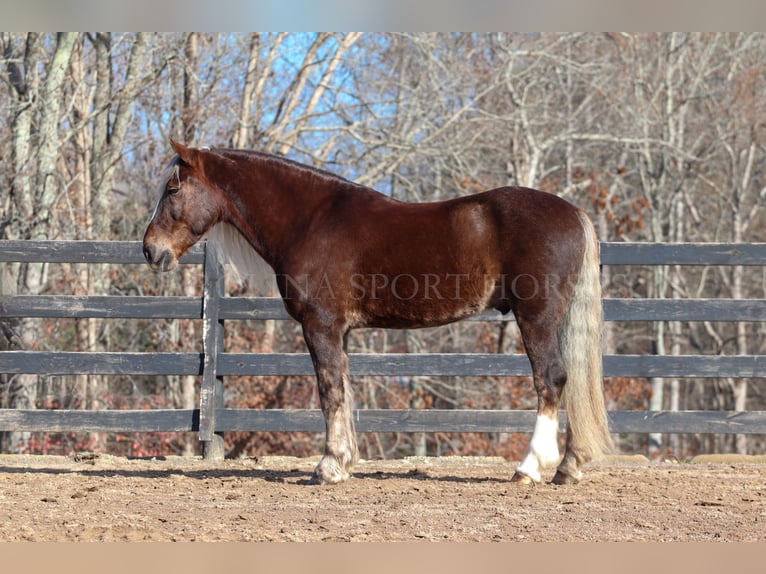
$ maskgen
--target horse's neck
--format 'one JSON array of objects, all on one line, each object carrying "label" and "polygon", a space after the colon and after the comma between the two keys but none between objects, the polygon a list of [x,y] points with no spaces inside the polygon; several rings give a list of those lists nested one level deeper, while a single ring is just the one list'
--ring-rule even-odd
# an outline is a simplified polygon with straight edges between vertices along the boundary
[{"label": "horse's neck", "polygon": [[[283,165],[267,158],[253,157],[241,169],[246,176],[230,191],[237,196],[232,198],[232,207],[236,210],[228,220],[272,267],[275,260],[284,249],[285,242],[291,239],[298,230],[304,227],[319,205],[333,193],[333,188],[310,172],[287,164]],[[325,185],[315,185],[318,181]]]}]

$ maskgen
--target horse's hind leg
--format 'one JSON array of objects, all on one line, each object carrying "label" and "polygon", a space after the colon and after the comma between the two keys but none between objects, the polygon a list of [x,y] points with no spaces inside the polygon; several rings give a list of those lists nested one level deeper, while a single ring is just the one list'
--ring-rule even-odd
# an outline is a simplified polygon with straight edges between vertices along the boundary
[{"label": "horse's hind leg", "polygon": [[345,351],[344,335],[340,329],[332,329],[304,320],[303,328],[304,336],[312,358],[317,378],[320,402],[326,425],[326,440],[324,456],[315,469],[311,479],[311,484],[334,484],[348,479],[350,469],[357,460],[358,452],[352,414],[353,397],[348,368],[348,357]]},{"label": "horse's hind leg", "polygon": [[571,445],[572,429],[568,424],[567,429],[567,436],[565,453],[563,458],[557,469],[555,474],[551,481],[552,484],[576,484],[582,479],[581,463],[585,461],[579,460]]},{"label": "horse's hind leg", "polygon": [[555,465],[559,460],[558,437],[558,412],[561,395],[567,376],[560,350],[555,328],[551,328],[544,323],[528,322],[523,317],[518,319],[520,328],[532,368],[534,386],[537,392],[538,400],[537,416],[534,431],[530,441],[528,453],[516,470],[513,478],[514,482],[528,483],[541,481],[541,470]]}]

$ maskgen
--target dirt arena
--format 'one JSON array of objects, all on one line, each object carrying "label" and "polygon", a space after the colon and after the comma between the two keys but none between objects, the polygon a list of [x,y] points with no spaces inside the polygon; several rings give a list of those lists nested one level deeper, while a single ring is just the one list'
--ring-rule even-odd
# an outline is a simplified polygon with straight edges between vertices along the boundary
[{"label": "dirt arena", "polygon": [[351,481],[332,487],[316,487],[305,484],[317,459],[272,457],[214,462],[179,458],[136,460],[105,455],[70,457],[0,455],[0,541],[569,541],[766,541],[766,457],[704,459],[698,463],[650,463],[643,457],[621,457],[588,466],[584,481],[576,486],[520,486],[509,482],[515,463],[493,458],[453,457],[360,462]]}]

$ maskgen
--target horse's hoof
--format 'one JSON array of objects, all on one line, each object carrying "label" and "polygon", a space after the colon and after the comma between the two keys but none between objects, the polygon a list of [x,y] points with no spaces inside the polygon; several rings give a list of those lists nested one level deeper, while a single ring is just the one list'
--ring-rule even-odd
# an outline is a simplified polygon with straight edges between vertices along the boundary
[{"label": "horse's hoof", "polygon": [[551,480],[551,484],[558,485],[572,484],[576,484],[580,482],[582,476],[574,476],[565,473],[558,469],[557,471]]},{"label": "horse's hoof", "polygon": [[510,482],[522,485],[536,485],[536,482],[530,477],[526,475],[522,474],[518,472],[515,472]]},{"label": "horse's hoof", "polygon": [[328,485],[337,484],[346,481],[350,476],[348,472],[339,471],[329,472],[325,469],[318,467],[314,471],[308,483],[310,485]]},{"label": "horse's hoof", "polygon": [[348,475],[344,476],[334,476],[329,478],[324,476],[313,473],[311,477],[308,482],[309,485],[331,485],[338,484],[344,482],[349,478]]}]

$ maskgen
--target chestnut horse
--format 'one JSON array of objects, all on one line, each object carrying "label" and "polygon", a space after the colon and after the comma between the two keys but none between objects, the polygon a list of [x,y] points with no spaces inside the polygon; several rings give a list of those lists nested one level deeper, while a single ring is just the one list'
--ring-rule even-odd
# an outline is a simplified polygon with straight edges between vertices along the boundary
[{"label": "chestnut horse", "polygon": [[598,243],[592,224],[584,212],[555,195],[526,188],[506,187],[444,201],[406,204],[332,174],[280,157],[252,151],[187,147],[170,140],[176,154],[163,174],[159,199],[143,239],[143,253],[154,271],[174,270],[180,256],[212,230],[210,238],[236,239],[223,248],[232,259],[265,261],[274,273],[287,312],[300,323],[314,367],[326,429],[325,451],[312,476],[312,483],[336,483],[346,480],[358,454],[352,414],[353,400],[346,349],[349,330],[362,327],[413,328],[443,325],[487,309],[514,313],[531,364],[538,403],[536,422],[526,457],[516,469],[512,480],[523,483],[540,482],[541,470],[559,463],[558,410],[562,399],[567,415],[566,451],[551,482],[578,483],[582,464],[611,449],[601,378],[601,304]]}]

